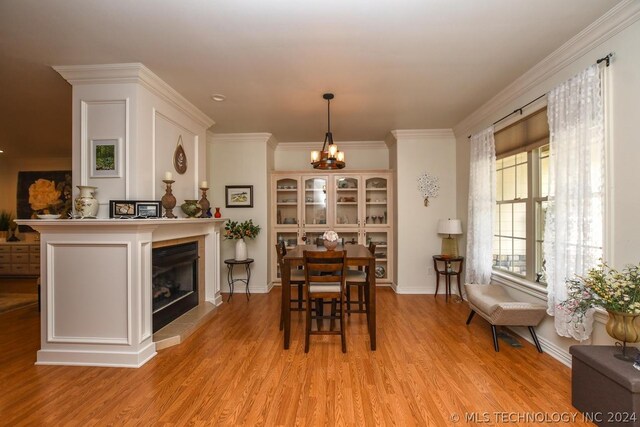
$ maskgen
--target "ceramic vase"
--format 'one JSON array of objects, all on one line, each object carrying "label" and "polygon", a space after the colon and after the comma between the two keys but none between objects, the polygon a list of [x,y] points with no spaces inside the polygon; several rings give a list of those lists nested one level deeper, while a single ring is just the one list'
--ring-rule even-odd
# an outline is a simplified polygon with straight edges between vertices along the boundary
[{"label": "ceramic vase", "polygon": [[215,210],[214,217],[217,218],[221,218],[222,216],[220,211],[220,207],[216,207]]},{"label": "ceramic vase", "polygon": [[334,241],[323,240],[323,243],[326,249],[330,251],[331,251],[335,250],[339,242],[338,240]]},{"label": "ceramic vase", "polygon": [[244,239],[238,239],[237,241],[236,239],[235,250],[235,260],[238,261],[243,261],[247,259],[247,248]]},{"label": "ceramic vase", "polygon": [[80,216],[80,218],[92,217],[96,217],[98,212],[99,204],[98,200],[94,196],[97,187],[91,186],[86,186],[78,185],[77,187],[80,192],[78,196],[75,200],[75,206],[76,214]]},{"label": "ceramic vase", "polygon": [[190,218],[194,218],[200,216],[202,209],[200,205],[197,200],[186,200],[181,206],[182,211],[184,212],[186,216]]}]

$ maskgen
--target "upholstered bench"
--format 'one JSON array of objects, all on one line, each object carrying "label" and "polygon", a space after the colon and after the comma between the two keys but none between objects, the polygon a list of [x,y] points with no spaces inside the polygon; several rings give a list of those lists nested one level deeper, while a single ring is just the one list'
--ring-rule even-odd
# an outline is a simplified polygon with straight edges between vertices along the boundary
[{"label": "upholstered bench", "polygon": [[465,284],[465,288],[469,305],[471,312],[466,323],[468,326],[476,312],[491,324],[495,352],[499,352],[499,346],[497,338],[496,326],[527,326],[538,351],[538,352],[543,353],[534,328],[544,317],[546,313],[546,307],[543,305],[515,301],[501,285]]}]

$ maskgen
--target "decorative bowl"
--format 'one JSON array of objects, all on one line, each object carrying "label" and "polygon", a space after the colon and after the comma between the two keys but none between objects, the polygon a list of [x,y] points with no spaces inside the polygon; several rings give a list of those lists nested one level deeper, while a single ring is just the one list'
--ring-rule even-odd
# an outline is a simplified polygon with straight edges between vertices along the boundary
[{"label": "decorative bowl", "polygon": [[37,214],[37,217],[40,219],[44,219],[48,220],[55,219],[59,219],[61,216],[61,214]]},{"label": "decorative bowl", "polygon": [[384,278],[385,274],[386,271],[384,267],[380,265],[377,265],[375,269],[375,274],[376,278]]}]

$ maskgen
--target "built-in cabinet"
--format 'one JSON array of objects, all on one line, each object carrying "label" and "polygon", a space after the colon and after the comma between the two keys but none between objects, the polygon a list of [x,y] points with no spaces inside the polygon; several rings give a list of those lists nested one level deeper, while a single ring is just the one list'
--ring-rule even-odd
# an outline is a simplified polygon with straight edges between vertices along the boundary
[{"label": "built-in cabinet", "polygon": [[323,171],[322,173],[276,172],[272,174],[272,217],[270,255],[273,282],[280,282],[280,272],[277,265],[276,243],[284,241],[289,249],[299,244],[315,244],[326,230],[335,230],[344,241],[367,245],[371,242],[376,242],[376,275],[378,283],[390,283],[393,276],[394,261],[393,256],[393,192],[392,173],[388,171],[369,171],[344,173],[340,171],[331,172]]},{"label": "built-in cabinet", "polygon": [[0,243],[0,276],[40,276],[40,243],[13,242]]}]

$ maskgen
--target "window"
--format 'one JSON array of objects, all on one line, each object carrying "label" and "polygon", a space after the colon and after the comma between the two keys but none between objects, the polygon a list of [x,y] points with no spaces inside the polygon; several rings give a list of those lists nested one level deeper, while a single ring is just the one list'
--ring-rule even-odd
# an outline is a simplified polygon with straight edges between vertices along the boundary
[{"label": "window", "polygon": [[496,204],[494,211],[493,268],[533,281],[544,283],[544,265],[543,244],[545,215],[547,204],[549,173],[549,160],[548,127],[545,108],[511,125],[495,134],[497,158],[496,167]]}]

